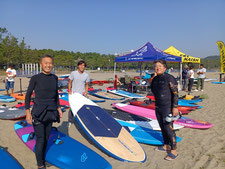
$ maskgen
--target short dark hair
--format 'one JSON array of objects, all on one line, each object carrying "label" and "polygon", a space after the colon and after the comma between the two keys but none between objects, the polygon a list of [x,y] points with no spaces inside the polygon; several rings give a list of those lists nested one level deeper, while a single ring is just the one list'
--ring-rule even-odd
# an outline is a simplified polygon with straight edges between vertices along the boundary
[{"label": "short dark hair", "polygon": [[9,64],[10,69],[11,68],[15,68],[15,65],[13,64]]},{"label": "short dark hair", "polygon": [[167,68],[167,65],[165,60],[161,59],[154,61],[153,65],[154,63],[154,67],[156,63],[160,63],[164,65],[165,68]]},{"label": "short dark hair", "polygon": [[195,67],[192,65],[188,67],[190,68],[188,69],[193,69]]},{"label": "short dark hair", "polygon": [[54,63],[54,60],[52,56],[50,55],[43,55],[40,59],[40,63],[41,63],[43,58],[51,58]]},{"label": "short dark hair", "polygon": [[204,65],[202,64],[199,65],[204,67]]},{"label": "short dark hair", "polygon": [[84,66],[87,67],[87,65],[85,61],[84,60],[80,60],[77,64],[77,66],[81,65],[82,64],[86,65]]}]

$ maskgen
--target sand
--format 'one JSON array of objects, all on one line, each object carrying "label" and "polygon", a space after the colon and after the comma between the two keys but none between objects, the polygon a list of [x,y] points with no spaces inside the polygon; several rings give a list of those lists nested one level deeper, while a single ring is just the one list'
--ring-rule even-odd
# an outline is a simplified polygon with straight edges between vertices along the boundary
[{"label": "sand", "polygon": [[[206,169],[204,168],[212,169],[216,168],[219,169],[225,168],[225,97],[225,85],[217,85],[210,82],[205,82],[204,92],[193,92],[192,95],[207,94],[209,97],[198,104],[204,107],[185,116],[198,120],[208,121],[214,124],[214,127],[206,130],[184,128],[176,132],[177,136],[184,138],[178,145],[178,149],[179,157],[173,161],[164,161],[165,153],[153,151],[155,146],[144,144],[140,144],[146,153],[148,159],[143,163],[134,163],[122,162],[109,156],[103,152],[88,139],[76,121],[75,120],[75,125],[71,125],[71,127],[67,129],[68,109],[64,114],[59,124],[55,122],[54,126],[58,127],[58,130],[81,142],[102,156],[112,165],[113,169],[175,169]],[[17,121],[0,120],[0,145],[4,147],[8,147],[8,151],[20,162],[25,169],[30,169],[37,168],[36,161],[34,153],[23,144],[15,133],[13,125]],[[104,72],[88,71],[90,78],[97,80],[104,80],[109,78],[113,78],[113,72]],[[107,111],[119,111],[113,109],[111,105],[114,101],[108,101],[98,104]],[[23,90],[26,90],[29,82],[29,78],[21,78],[22,82]],[[207,73],[207,78],[215,78],[219,77],[219,73]],[[16,77],[15,86],[15,91],[20,91],[19,82],[19,77]],[[12,103],[7,103],[8,106],[12,106],[22,101],[17,101]],[[138,73],[132,72],[126,73],[131,76],[138,75]],[[94,86],[92,87],[105,89],[106,85],[101,86]],[[125,76],[124,73],[117,73],[119,77]],[[0,82],[0,88],[4,88],[4,83]],[[55,166],[51,166],[50,169],[56,168]],[[184,92],[180,92],[180,96],[184,94]],[[6,93],[1,91],[0,94],[4,94]]]}]

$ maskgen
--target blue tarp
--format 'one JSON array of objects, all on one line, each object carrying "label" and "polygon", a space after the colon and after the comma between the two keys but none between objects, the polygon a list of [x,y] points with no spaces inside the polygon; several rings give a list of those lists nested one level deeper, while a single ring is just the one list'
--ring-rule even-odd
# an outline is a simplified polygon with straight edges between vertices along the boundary
[{"label": "blue tarp", "polygon": [[141,48],[135,51],[125,55],[117,57],[115,57],[115,62],[141,62],[154,61],[160,59],[162,59],[169,62],[181,62],[181,59],[183,58],[180,57],[168,54],[156,48],[150,43],[148,42]]}]

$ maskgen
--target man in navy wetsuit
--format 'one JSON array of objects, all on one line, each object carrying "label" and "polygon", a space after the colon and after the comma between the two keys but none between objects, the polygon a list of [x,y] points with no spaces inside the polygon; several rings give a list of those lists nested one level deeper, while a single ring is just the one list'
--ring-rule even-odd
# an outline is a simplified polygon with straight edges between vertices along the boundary
[{"label": "man in navy wetsuit", "polygon": [[[62,118],[62,112],[59,104],[58,87],[58,77],[51,73],[53,66],[53,58],[49,55],[45,55],[41,57],[40,64],[42,71],[41,73],[33,76],[32,77],[29,83],[28,89],[26,95],[25,103],[26,115],[26,119],[28,124],[33,124],[34,129],[34,133],[36,137],[35,153],[38,166],[39,169],[45,169],[45,153],[50,133],[52,128],[52,124],[56,120],[44,121],[43,116],[47,117],[51,113],[50,115],[59,122],[58,117]],[[31,97],[33,90],[35,94],[34,105],[32,111],[30,111],[30,105]],[[54,112],[57,112],[55,116]],[[48,110],[48,115],[47,113]]]},{"label": "man in navy wetsuit", "polygon": [[173,160],[177,158],[178,154],[176,150],[176,135],[174,131],[173,130],[173,122],[168,122],[167,123],[166,118],[170,113],[174,116],[178,115],[179,113],[177,108],[178,104],[178,92],[177,81],[172,75],[165,73],[166,69],[166,62],[163,60],[158,60],[154,62],[155,76],[152,81],[151,85],[151,89],[155,97],[155,101],[156,109],[155,107],[156,116],[160,126],[162,132],[164,143],[165,144],[154,149],[157,151],[167,152],[168,153],[166,157],[165,156],[165,160]]}]

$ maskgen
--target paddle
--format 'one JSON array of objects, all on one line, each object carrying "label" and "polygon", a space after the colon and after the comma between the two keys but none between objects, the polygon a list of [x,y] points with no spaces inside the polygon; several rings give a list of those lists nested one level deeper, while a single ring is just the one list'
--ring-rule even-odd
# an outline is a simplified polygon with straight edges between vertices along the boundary
[{"label": "paddle", "polygon": [[20,79],[20,94],[17,95],[22,96],[23,96],[22,90],[22,86],[21,77]]}]

